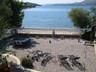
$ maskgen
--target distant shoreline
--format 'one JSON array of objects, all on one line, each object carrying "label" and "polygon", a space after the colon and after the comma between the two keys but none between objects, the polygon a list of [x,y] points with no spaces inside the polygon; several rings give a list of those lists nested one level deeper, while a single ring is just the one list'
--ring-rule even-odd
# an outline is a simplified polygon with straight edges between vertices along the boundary
[{"label": "distant shoreline", "polygon": [[28,27],[22,27],[20,28],[16,28],[19,29],[32,29],[41,30],[39,29],[44,30],[62,30],[69,29],[69,30],[73,29],[76,30],[74,29],[79,30],[81,29],[77,28],[73,27],[75,28],[44,28],[40,27],[42,28],[38,28],[32,27],[34,28]]}]

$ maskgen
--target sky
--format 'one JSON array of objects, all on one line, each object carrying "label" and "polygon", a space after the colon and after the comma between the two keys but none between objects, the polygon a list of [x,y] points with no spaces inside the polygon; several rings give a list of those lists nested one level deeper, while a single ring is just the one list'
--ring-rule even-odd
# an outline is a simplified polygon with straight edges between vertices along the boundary
[{"label": "sky", "polygon": [[49,4],[62,3],[69,3],[80,2],[84,0],[20,0],[24,2],[29,2],[41,4]]}]

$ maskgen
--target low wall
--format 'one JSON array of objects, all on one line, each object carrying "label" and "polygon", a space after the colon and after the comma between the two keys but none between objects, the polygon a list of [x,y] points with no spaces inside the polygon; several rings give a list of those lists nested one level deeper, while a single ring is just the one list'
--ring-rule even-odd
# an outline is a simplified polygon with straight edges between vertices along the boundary
[{"label": "low wall", "polygon": [[52,37],[53,36],[58,37],[62,36],[67,37],[79,37],[80,35],[80,29],[70,28],[56,29],[49,29],[39,28],[41,29],[37,28],[19,28],[15,29],[11,29],[7,30],[7,34],[14,35],[15,34],[20,35],[24,35],[37,36],[45,36]]},{"label": "low wall", "polygon": [[17,28],[19,29],[15,29],[11,30],[13,29],[9,30],[9,33],[14,34],[26,34],[36,36],[37,35],[42,36],[46,35],[44,36],[54,36],[52,35],[59,36],[79,36],[80,34],[80,30],[78,29],[67,29],[69,28],[61,29],[45,29],[31,28]]}]

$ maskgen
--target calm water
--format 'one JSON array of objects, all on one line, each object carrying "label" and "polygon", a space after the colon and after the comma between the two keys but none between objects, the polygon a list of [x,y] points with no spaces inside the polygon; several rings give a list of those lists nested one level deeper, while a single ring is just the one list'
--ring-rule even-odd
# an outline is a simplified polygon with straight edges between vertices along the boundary
[{"label": "calm water", "polygon": [[23,21],[23,26],[21,27],[30,28],[74,28],[73,24],[71,20],[68,16],[68,12],[71,11],[72,8],[83,8],[87,10],[89,10],[90,6],[40,6],[35,8],[29,9],[24,10],[24,14],[25,14]]}]

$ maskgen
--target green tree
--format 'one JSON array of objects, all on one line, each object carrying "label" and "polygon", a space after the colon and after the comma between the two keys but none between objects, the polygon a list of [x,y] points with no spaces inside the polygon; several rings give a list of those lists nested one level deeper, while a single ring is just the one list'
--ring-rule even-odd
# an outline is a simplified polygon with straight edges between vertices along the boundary
[{"label": "green tree", "polygon": [[16,28],[17,27],[21,27],[22,25],[22,20],[24,15],[22,10],[23,8],[23,3],[16,0],[9,0],[11,8],[11,9],[13,13],[11,17],[11,22],[10,20],[11,27]]},{"label": "green tree", "polygon": [[5,29],[8,28],[9,23],[8,25],[8,23],[10,19],[10,17],[12,14],[11,8],[8,7],[5,3],[5,2],[1,3],[0,4],[0,38],[4,35]]},{"label": "green tree", "polygon": [[91,7],[90,11],[91,23],[92,24],[96,24],[96,7]]},{"label": "green tree", "polygon": [[69,13],[69,16],[72,20],[74,24],[74,26],[81,28],[90,28],[91,26],[91,31],[86,32],[81,35],[82,38],[86,40],[93,41],[94,41],[95,35],[95,29],[94,24],[96,24],[96,7],[91,7],[90,10],[91,11],[89,11],[79,8],[72,9]]},{"label": "green tree", "polygon": [[69,12],[69,16],[74,24],[74,26],[81,28],[86,28],[90,27],[91,22],[90,19],[90,15],[89,17],[90,14],[91,13],[81,8],[75,8],[73,9]]},{"label": "green tree", "polygon": [[8,25],[4,20],[0,18],[0,39],[4,37],[3,36],[5,35],[5,29],[6,29]]},{"label": "green tree", "polygon": [[[5,21],[7,21],[10,28],[17,28],[17,27],[21,27],[22,24],[22,20],[24,15],[22,9],[23,9],[23,2],[20,2],[16,0],[2,0],[0,1],[0,6],[2,7],[0,8],[0,13],[1,13],[0,15],[2,14],[2,17],[7,17],[7,19]],[[10,11],[7,11],[6,9],[10,9]],[[6,16],[11,14],[11,16]],[[9,13],[11,11],[12,13]],[[6,14],[8,14],[6,15]],[[4,8],[5,7],[5,8]],[[4,12],[3,11],[4,11]],[[8,12],[8,13],[7,13]]]},{"label": "green tree", "polygon": [[0,18],[3,18],[7,23],[10,19],[10,17],[12,14],[11,8],[8,7],[5,3],[6,2],[4,2],[0,4]]},{"label": "green tree", "polygon": [[0,0],[0,37],[2,37],[5,31],[5,29],[10,28],[14,28],[21,27],[22,23],[22,20],[24,15],[22,10],[23,8],[23,3],[16,0]]}]

